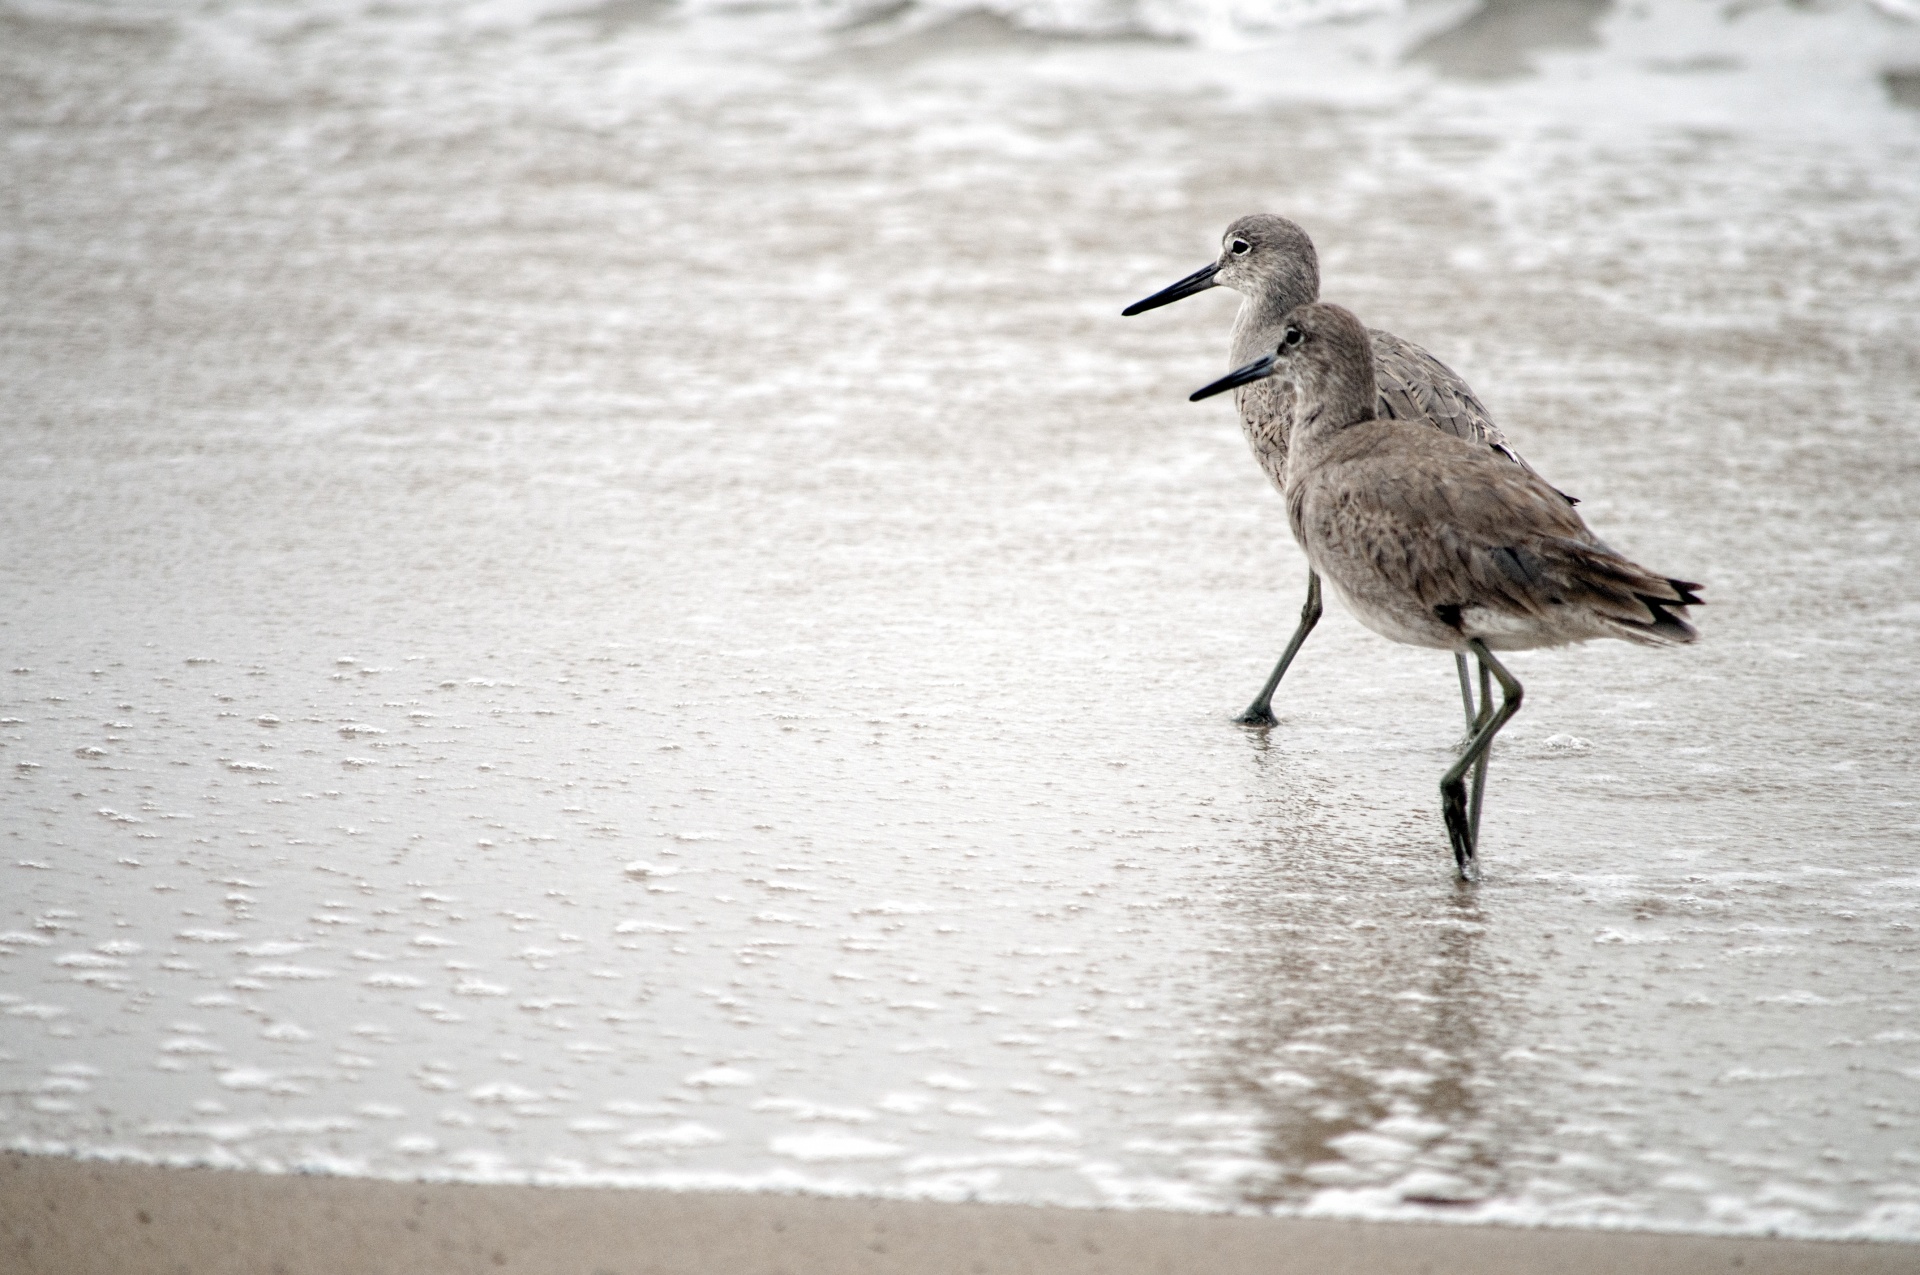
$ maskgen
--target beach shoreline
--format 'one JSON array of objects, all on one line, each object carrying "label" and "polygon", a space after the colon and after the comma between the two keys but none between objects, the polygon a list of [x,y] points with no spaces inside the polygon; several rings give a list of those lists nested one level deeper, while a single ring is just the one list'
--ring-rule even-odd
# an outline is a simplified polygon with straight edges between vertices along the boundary
[{"label": "beach shoreline", "polygon": [[1228,1275],[1300,1271],[1341,1275],[1634,1271],[1654,1275],[1740,1270],[1741,1274],[1865,1275],[1920,1267],[1920,1245],[1262,1217],[827,1198],[799,1195],[392,1182],[357,1178],[169,1168],[7,1153],[0,1155],[0,1262],[17,1275],[73,1275],[111,1271],[276,1272],[408,1272],[413,1275],[475,1270],[823,1275],[939,1275],[979,1272],[1109,1273],[1205,1271]]},{"label": "beach shoreline", "polygon": [[[1443,1269],[1490,1269],[1495,1248],[1526,1269],[1702,1269],[1747,1249],[1644,1232],[1920,1243],[1920,834],[1919,526],[1920,114],[1887,91],[1920,62],[1920,24],[1857,5],[1410,6],[1251,0],[1280,24],[1190,40],[1109,38],[1119,0],[1011,1],[987,15],[932,3],[846,29],[838,1],[733,5],[140,3],[0,6],[0,258],[17,302],[1,314],[0,779],[0,1122],[12,1164],[7,1206],[53,1269],[477,1269],[542,1261],[561,1269],[648,1269],[1075,1269],[1059,1251],[1094,1243],[1098,1269]],[[1453,661],[1385,643],[1332,600],[1261,731],[1233,723],[1295,628],[1307,569],[1230,405],[1187,398],[1228,368],[1229,288],[1126,319],[1121,309],[1213,259],[1231,220],[1284,213],[1315,240],[1323,296],[1440,358],[1609,545],[1708,589],[1699,645],[1656,654],[1617,642],[1515,655],[1528,706],[1499,736],[1477,887],[1457,886],[1436,790],[1461,728]],[[1761,1246],[1783,1270],[1911,1249]],[[1198,32],[1226,10],[1153,0]]]}]

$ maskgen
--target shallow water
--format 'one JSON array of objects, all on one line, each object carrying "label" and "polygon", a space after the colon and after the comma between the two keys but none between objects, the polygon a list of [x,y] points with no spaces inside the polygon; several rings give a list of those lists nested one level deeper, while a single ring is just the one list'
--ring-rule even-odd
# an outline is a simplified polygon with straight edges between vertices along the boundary
[{"label": "shallow water", "polygon": [[[1675,2],[1640,9],[1380,7],[1179,8],[807,10],[12,5],[0,11],[4,423],[0,715],[0,1142],[24,1149],[413,1177],[767,1187],[1001,1200],[1920,1238],[1920,866],[1915,865],[1915,406],[1920,389],[1920,115],[1900,95],[1920,42],[1898,7],[1714,9]],[[1519,654],[1529,699],[1497,750],[1478,888],[1453,885],[1434,785],[1460,729],[1450,661],[1389,645],[1333,614],[1309,643],[1267,735],[1232,726],[1291,626],[1305,568],[1225,406],[1183,400],[1220,369],[1231,299],[1218,293],[1124,322],[1117,309],[1203,263],[1230,217],[1260,207],[1296,215],[1320,242],[1327,295],[1432,348],[1473,380],[1521,449],[1623,550],[1709,586],[1700,647]]]}]

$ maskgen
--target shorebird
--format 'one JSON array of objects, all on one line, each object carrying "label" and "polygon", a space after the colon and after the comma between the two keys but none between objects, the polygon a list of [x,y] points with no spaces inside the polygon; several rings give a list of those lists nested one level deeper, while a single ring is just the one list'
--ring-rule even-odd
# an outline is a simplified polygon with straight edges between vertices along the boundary
[{"label": "shorebird", "polygon": [[[1650,645],[1691,643],[1699,636],[1685,617],[1701,586],[1640,568],[1598,539],[1556,488],[1482,444],[1379,415],[1375,352],[1367,329],[1344,307],[1310,302],[1285,317],[1273,349],[1191,395],[1194,400],[1271,379],[1292,387],[1294,416],[1284,491],[1291,529],[1312,567],[1363,625],[1396,642],[1474,655],[1481,671],[1481,700],[1469,741],[1441,781],[1443,814],[1460,877],[1473,880],[1484,763],[1477,768],[1470,811],[1463,779],[1521,704],[1522,686],[1493,654],[1613,637]],[[1491,705],[1489,675],[1500,683],[1504,697],[1497,712]]]},{"label": "shorebird", "polygon": [[[1257,214],[1240,218],[1227,227],[1218,260],[1123,310],[1124,317],[1141,313],[1220,285],[1243,294],[1232,330],[1230,367],[1239,367],[1258,354],[1273,349],[1287,315],[1300,305],[1317,300],[1319,289],[1317,255],[1309,235],[1297,224],[1277,215]],[[1378,395],[1375,410],[1383,418],[1426,422],[1441,431],[1488,449],[1511,464],[1527,469],[1466,382],[1423,348],[1386,332],[1371,331]],[[1241,422],[1256,459],[1277,490],[1285,491],[1289,440],[1295,417],[1293,394],[1277,380],[1243,385],[1235,396]],[[1298,625],[1262,690],[1236,721],[1257,727],[1275,724],[1270,700],[1299,649],[1322,615],[1320,577],[1310,569],[1307,596]],[[1464,655],[1455,659],[1469,731],[1477,714]]]}]

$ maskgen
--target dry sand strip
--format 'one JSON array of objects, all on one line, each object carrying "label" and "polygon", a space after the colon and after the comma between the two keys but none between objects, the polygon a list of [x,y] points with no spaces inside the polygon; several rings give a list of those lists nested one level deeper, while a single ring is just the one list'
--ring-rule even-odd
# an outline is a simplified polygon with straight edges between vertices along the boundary
[{"label": "dry sand strip", "polygon": [[396,1183],[360,1179],[148,1167],[9,1154],[0,1157],[0,1269],[11,1275],[167,1273],[258,1275],[427,1275],[504,1271],[607,1275],[1102,1275],[1203,1272],[1207,1275],[1503,1275],[1631,1273],[1635,1275],[1856,1275],[1920,1271],[1920,1245],[1825,1242],[1446,1225],[1387,1224],[985,1205],[953,1205],[752,1194]]}]

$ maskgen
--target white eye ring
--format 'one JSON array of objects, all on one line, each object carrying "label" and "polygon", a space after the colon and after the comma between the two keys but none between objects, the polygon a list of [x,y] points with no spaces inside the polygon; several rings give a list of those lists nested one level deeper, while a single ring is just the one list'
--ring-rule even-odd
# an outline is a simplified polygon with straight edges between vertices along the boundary
[{"label": "white eye ring", "polygon": [[1230,245],[1230,252],[1234,255],[1243,255],[1250,250],[1250,244],[1243,239],[1235,239]]},{"label": "white eye ring", "polygon": [[1298,346],[1304,340],[1304,334],[1296,327],[1289,326],[1284,333],[1282,344],[1283,348],[1290,348]]}]

